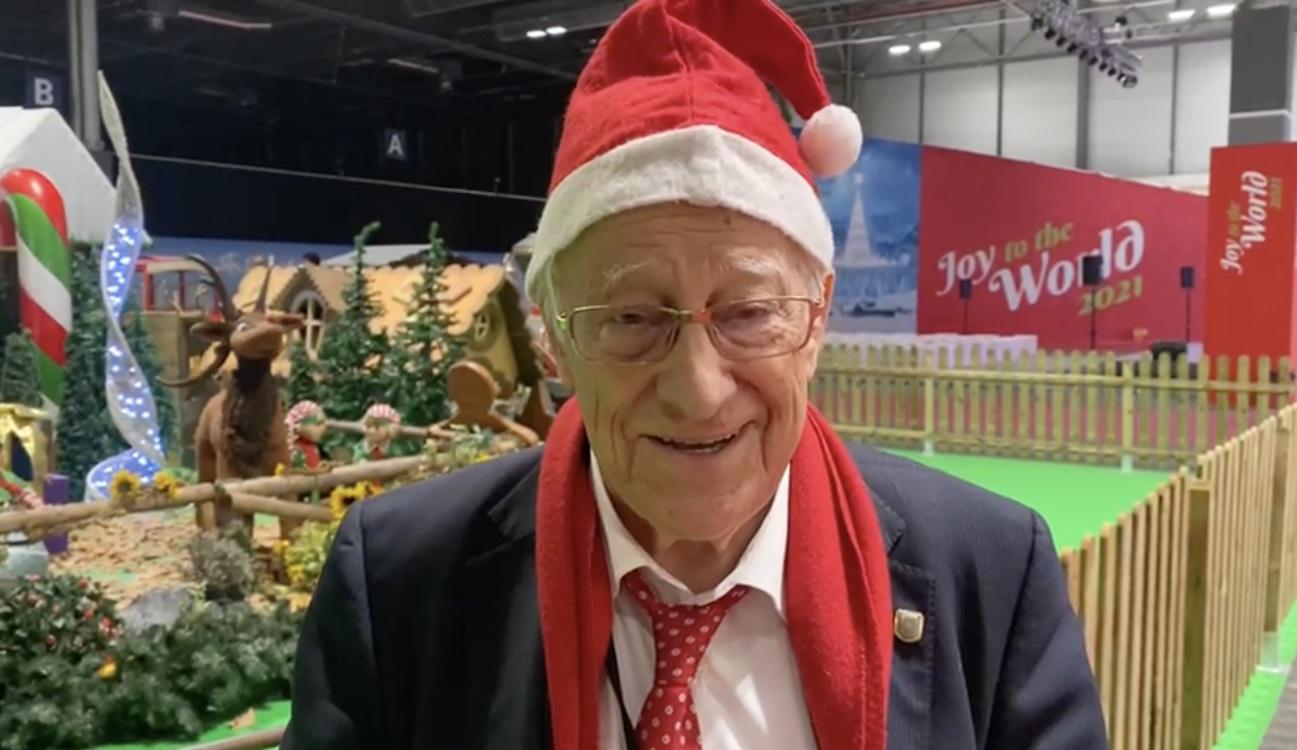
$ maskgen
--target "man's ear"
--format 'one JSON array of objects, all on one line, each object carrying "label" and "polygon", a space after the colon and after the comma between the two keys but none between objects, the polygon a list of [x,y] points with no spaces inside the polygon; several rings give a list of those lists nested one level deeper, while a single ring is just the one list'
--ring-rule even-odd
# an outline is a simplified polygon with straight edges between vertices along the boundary
[{"label": "man's ear", "polygon": [[232,330],[232,325],[224,321],[214,321],[208,320],[194,324],[190,330],[191,334],[210,342],[219,342],[228,339]]},{"label": "man's ear", "polygon": [[828,328],[831,311],[832,299],[835,282],[835,276],[830,273],[825,278],[822,289],[824,309],[812,326],[811,337],[808,346],[812,353],[810,365],[812,374],[818,367],[818,360]]}]

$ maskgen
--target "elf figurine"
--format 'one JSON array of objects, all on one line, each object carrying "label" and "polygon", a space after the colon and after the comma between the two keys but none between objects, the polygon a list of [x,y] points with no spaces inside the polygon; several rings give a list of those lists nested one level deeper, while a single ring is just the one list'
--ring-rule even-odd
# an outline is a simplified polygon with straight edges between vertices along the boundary
[{"label": "elf figurine", "polygon": [[322,464],[320,445],[327,431],[327,417],[322,407],[313,401],[305,400],[295,404],[289,411],[285,419],[290,449],[290,467],[296,469],[319,469]]},{"label": "elf figurine", "polygon": [[358,462],[382,459],[386,457],[390,443],[398,435],[401,422],[401,418],[394,408],[387,404],[380,403],[373,405],[366,411],[362,420],[364,431],[364,438],[354,449],[353,460]]}]

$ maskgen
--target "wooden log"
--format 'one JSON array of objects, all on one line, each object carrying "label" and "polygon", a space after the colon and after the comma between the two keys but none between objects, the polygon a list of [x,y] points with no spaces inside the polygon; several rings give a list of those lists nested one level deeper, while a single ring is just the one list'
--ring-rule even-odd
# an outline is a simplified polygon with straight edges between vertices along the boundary
[{"label": "wooden log", "polygon": [[[401,425],[398,429],[398,437],[420,439],[452,440],[463,435],[459,433],[433,426],[426,427],[418,426]],[[330,429],[355,434],[363,434],[365,430],[360,422],[333,420],[327,420],[325,424]]]},{"label": "wooden log", "polygon": [[230,493],[233,509],[243,513],[260,513],[279,517],[329,523],[334,519],[330,508],[299,502],[293,502],[243,493]]},{"label": "wooden log", "polygon": [[274,729],[266,730],[242,736],[185,748],[185,750],[265,750],[279,745],[285,732],[285,726]]},{"label": "wooden log", "polygon": [[[223,495],[243,494],[275,497],[326,491],[338,486],[365,481],[383,481],[422,469],[432,463],[431,456],[421,455],[360,463],[342,467],[320,474],[274,476],[188,486],[180,489],[175,496],[133,506],[129,510],[111,502],[92,502],[0,514],[0,534],[21,530],[58,529],[122,513],[178,508],[197,503],[210,502]],[[157,496],[150,491],[147,496]]]}]

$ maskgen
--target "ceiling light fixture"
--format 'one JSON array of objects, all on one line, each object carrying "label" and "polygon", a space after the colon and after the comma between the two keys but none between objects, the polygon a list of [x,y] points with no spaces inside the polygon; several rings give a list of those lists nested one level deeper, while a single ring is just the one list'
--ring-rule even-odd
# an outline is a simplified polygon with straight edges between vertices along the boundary
[{"label": "ceiling light fixture", "polygon": [[893,45],[888,48],[889,55],[894,56],[903,56],[909,54],[912,50],[911,45],[902,43]]},{"label": "ceiling light fixture", "polygon": [[419,72],[431,75],[440,75],[440,68],[436,65],[421,61],[402,58],[392,58],[387,61],[392,66]]},{"label": "ceiling light fixture", "polygon": [[1215,19],[1224,18],[1233,14],[1236,8],[1236,4],[1232,3],[1228,3],[1209,6],[1206,11],[1208,16]]},{"label": "ceiling light fixture", "polygon": [[1196,14],[1196,10],[1192,9],[1176,9],[1168,12],[1167,19],[1173,22],[1184,22],[1193,18]]},{"label": "ceiling light fixture", "polygon": [[918,48],[921,53],[932,53],[940,50],[942,46],[942,42],[938,40],[926,40],[919,43]]},{"label": "ceiling light fixture", "polygon": [[545,33],[553,37],[557,37],[565,35],[567,31],[566,27],[559,25],[549,26],[545,31]]},{"label": "ceiling light fixture", "polygon": [[251,21],[216,13],[181,8],[177,13],[177,17],[208,24],[246,31],[261,31],[274,29],[273,23],[266,21]]},{"label": "ceiling light fixture", "polygon": [[545,30],[539,29],[533,29],[526,32],[527,39],[535,40],[545,38],[547,35]]}]

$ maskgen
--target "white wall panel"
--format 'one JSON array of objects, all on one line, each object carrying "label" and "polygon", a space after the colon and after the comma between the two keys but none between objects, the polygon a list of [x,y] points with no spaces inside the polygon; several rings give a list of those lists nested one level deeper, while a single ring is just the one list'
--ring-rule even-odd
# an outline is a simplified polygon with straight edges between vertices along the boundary
[{"label": "white wall panel", "polygon": [[1091,110],[1089,134],[1090,169],[1117,175],[1134,177],[1166,174],[1169,168],[1171,111],[1172,53],[1169,47],[1140,50],[1144,60],[1138,86],[1132,89],[1124,89],[1116,81],[1091,69]]},{"label": "white wall panel", "polygon": [[915,74],[870,78],[856,82],[857,101],[856,108],[860,115],[866,136],[911,142],[917,142],[919,138],[919,76]]},{"label": "white wall panel", "polygon": [[1071,57],[1007,64],[1004,72],[1003,156],[1058,166],[1075,167],[1079,76],[1078,61]]},{"label": "white wall panel", "polygon": [[929,73],[926,78],[924,97],[924,143],[971,151],[994,154],[996,150],[997,118],[997,73],[994,65]]},{"label": "white wall panel", "polygon": [[1231,40],[1221,40],[1180,46],[1175,113],[1176,135],[1174,168],[1176,173],[1201,173],[1209,170],[1210,148],[1227,144],[1231,61]]}]

